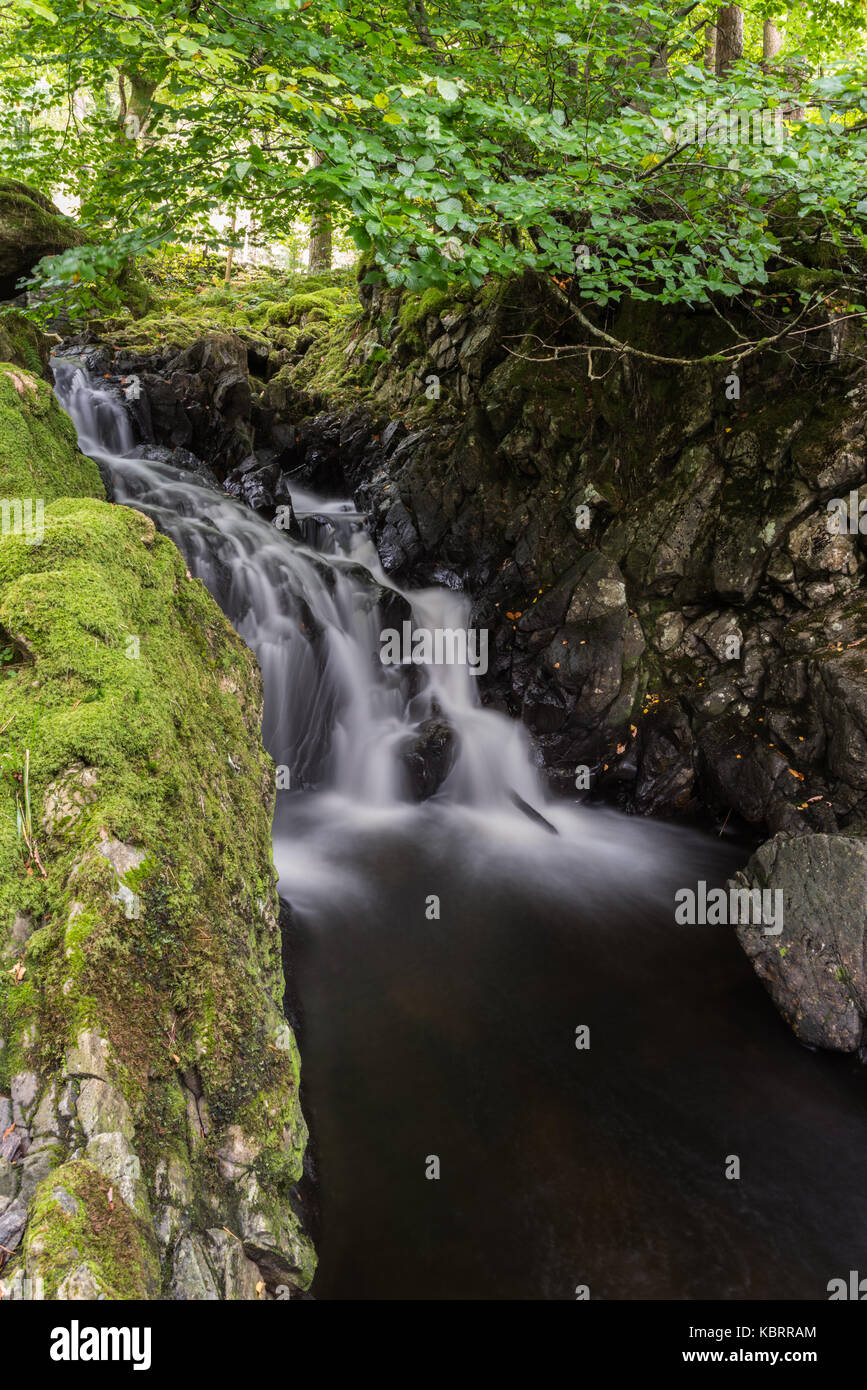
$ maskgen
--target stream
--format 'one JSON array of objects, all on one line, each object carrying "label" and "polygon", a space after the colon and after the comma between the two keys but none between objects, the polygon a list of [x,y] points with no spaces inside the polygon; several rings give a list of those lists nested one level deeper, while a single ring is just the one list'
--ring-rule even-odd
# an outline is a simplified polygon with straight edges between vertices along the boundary
[{"label": "stream", "polygon": [[[381,633],[409,603],[418,628],[467,628],[469,601],[445,588],[399,594],[382,572],[364,521],[350,502],[292,493],[303,540],[293,539],[194,474],[140,457],[124,405],[72,359],[54,361],[57,396],[76,424],[81,448],[99,463],[115,501],[145,512],[175,543],[260,660],[265,682],[264,743],[290,784],[278,791],[272,838],[281,894],[294,909],[287,943],[318,1185],[320,1266],[312,1290],[318,1299],[574,1299],[581,1286],[602,1299],[825,1299],[828,1280],[864,1266],[867,1225],[867,1071],[853,1059],[804,1049],[781,1021],[728,927],[675,925],[674,893],[701,880],[720,885],[748,854],[735,840],[549,798],[520,725],[482,706],[467,666],[388,667],[379,660]],[[433,798],[412,801],[402,752],[431,717],[445,719],[458,737],[455,764]],[[740,1179],[725,1177],[731,1155],[740,1159]],[[579,1027],[589,1028],[589,1047],[575,1046]]]}]

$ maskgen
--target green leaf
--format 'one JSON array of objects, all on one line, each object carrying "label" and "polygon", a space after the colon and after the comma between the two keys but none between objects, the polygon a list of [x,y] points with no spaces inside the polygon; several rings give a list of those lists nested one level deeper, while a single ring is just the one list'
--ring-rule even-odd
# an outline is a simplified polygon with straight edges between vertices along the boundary
[{"label": "green leaf", "polygon": [[435,80],[435,84],[440,97],[445,101],[449,103],[455,102],[459,96],[459,89],[455,83],[437,76]]}]

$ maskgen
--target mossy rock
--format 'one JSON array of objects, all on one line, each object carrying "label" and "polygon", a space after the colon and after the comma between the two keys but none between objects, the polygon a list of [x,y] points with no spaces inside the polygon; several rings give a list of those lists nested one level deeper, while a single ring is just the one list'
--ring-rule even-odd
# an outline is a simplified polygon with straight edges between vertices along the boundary
[{"label": "mossy rock", "polygon": [[147,281],[134,262],[129,262],[117,276],[115,282],[121,301],[131,313],[134,319],[142,318],[154,305],[154,297]]},{"label": "mossy rock", "polygon": [[340,316],[340,305],[346,298],[345,292],[337,287],[324,287],[311,292],[297,294],[285,302],[274,304],[267,310],[266,321],[269,325],[288,326],[297,323],[303,318],[324,321],[332,321]]},{"label": "mossy rock", "polygon": [[[129,1210],[130,1262],[123,1277],[106,1269],[107,1254],[87,1239],[89,1202],[74,1184],[94,1177],[73,1164],[68,1189],[83,1202],[83,1216],[55,1212],[50,1182],[29,1215],[54,1260],[52,1278],[88,1283],[87,1269],[108,1297],[152,1296],[154,1239],[159,1162],[167,1150],[183,1154],[193,1179],[181,1219],[237,1229],[241,1199],[219,1167],[226,1131],[239,1127],[258,1157],[262,1206],[287,1214],[283,1226],[305,1250],[304,1279],[316,1258],[289,1218],[289,1190],[300,1174],[306,1130],[299,1102],[298,1056],[281,1011],[283,975],[270,830],[274,796],[274,767],[261,745],[262,682],[256,661],[174,546],[141,512],[105,503],[96,466],[77,452],[72,427],[43,383],[12,366],[0,368],[0,475],[7,498],[20,493],[44,499],[41,535],[7,534],[0,539],[0,633],[23,658],[0,674],[0,1091],[32,1075],[43,1104],[71,1087],[84,1126],[82,1077],[101,1077],[118,1095],[101,1113],[127,1116],[113,1134],[91,1138],[86,1159]],[[30,806],[28,835],[18,833],[16,804]],[[156,1285],[165,1289],[172,1277],[170,1247]],[[79,1141],[67,1134],[67,1160]]]},{"label": "mossy rock", "polygon": [[424,323],[425,319],[430,316],[439,317],[445,312],[451,302],[450,296],[439,289],[431,288],[418,295],[406,295],[401,305],[398,317],[401,330],[407,332]]},{"label": "mossy rock", "polygon": [[160,1267],[156,1240],[148,1225],[128,1208],[102,1173],[87,1161],[73,1160],[56,1167],[40,1185],[33,1197],[24,1250],[29,1280],[49,1299],[95,1299],[122,1300],[158,1297],[160,1289]]},{"label": "mossy rock", "polygon": [[9,178],[0,178],[0,300],[13,298],[18,292],[18,281],[29,276],[33,268],[43,257],[61,253],[82,242],[83,238],[79,229],[54,206],[49,199],[27,184]]},{"label": "mossy rock", "polygon": [[0,363],[0,498],[40,498],[46,503],[61,497],[104,497],[104,491],[96,464],[78,451],[74,427],[68,416],[61,410],[49,386],[32,373],[12,363]]},{"label": "mossy rock", "polygon": [[38,376],[45,376],[49,360],[49,340],[26,316],[13,308],[0,313],[0,363],[7,362],[23,368]]}]

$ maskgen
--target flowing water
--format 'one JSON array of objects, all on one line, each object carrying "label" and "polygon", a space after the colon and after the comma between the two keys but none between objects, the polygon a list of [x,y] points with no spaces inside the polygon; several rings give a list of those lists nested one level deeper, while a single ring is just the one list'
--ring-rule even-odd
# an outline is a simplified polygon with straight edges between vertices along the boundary
[{"label": "flowing water", "polygon": [[[746,856],[733,843],[685,829],[549,800],[538,781],[529,746],[516,723],[482,707],[466,666],[426,666],[415,679],[379,661],[380,637],[402,602],[382,573],[363,521],[350,503],[292,494],[306,540],[294,540],[191,473],[133,456],[135,441],[122,404],[71,360],[55,363],[57,395],[76,423],[82,448],[100,463],[115,500],[146,512],[173,540],[259,658],[265,678],[264,742],[291,784],[277,794],[273,845],[282,894],[295,910],[286,953],[299,1010],[305,1105],[315,1142],[321,1220],[317,1298],[574,1298],[579,1285],[601,1298],[824,1299],[828,1280],[867,1265],[867,1077],[856,1061],[804,1050],[780,1021],[728,928],[675,926],[673,893],[702,879],[719,884]],[[437,795],[420,805],[410,800],[402,749],[431,714],[443,716],[458,734],[458,758]],[[435,588],[407,595],[416,628],[459,628],[469,620],[464,597]],[[589,1026],[590,1049],[576,1047],[576,1028]],[[726,1178],[732,1155],[740,1158],[740,1179]]]}]

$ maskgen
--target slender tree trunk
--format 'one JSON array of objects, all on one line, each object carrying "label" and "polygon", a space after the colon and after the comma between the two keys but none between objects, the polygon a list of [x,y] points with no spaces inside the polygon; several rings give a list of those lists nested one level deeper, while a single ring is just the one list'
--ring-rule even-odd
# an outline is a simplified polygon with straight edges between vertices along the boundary
[{"label": "slender tree trunk", "polygon": [[[224,279],[224,284],[229,284],[231,280],[234,254],[234,245],[230,242],[227,253],[226,267]],[[230,229],[230,233],[233,238],[234,236],[237,224],[237,211],[233,208]]]},{"label": "slender tree trunk", "polygon": [[717,15],[716,73],[720,76],[725,76],[736,62],[743,57],[744,47],[743,22],[743,13],[739,5],[732,4],[719,7]]},{"label": "slender tree trunk", "polygon": [[716,72],[717,30],[715,24],[708,23],[705,27],[705,48],[704,65],[707,70],[711,72]]},{"label": "slender tree trunk", "polygon": [[[765,20],[763,26],[763,65],[766,69],[783,48],[783,36],[772,20]],[[790,120],[802,120],[804,115],[804,107],[798,102],[783,103],[782,111],[784,116]],[[796,68],[789,68],[788,78],[797,91],[801,83],[801,76]]]},{"label": "slender tree trunk", "polygon": [[[308,261],[308,270],[317,272],[330,271],[332,264],[332,226],[331,219],[327,212],[320,209],[314,212],[311,219]],[[315,152],[313,156],[313,168],[321,165],[323,158],[321,153]]]}]

